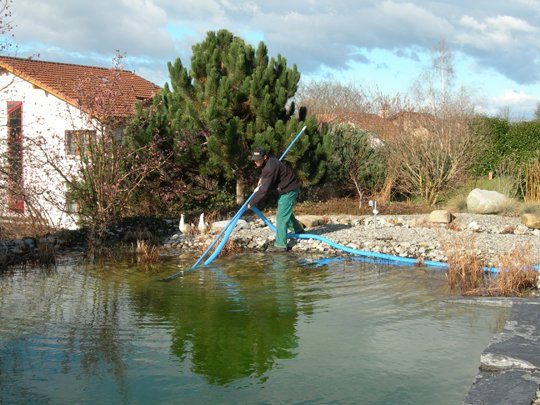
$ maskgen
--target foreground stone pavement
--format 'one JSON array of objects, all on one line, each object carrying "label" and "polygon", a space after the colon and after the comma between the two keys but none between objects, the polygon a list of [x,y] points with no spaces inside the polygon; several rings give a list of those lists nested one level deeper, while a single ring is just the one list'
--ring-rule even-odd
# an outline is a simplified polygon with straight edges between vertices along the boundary
[{"label": "foreground stone pavement", "polygon": [[481,355],[479,371],[464,401],[465,405],[490,404],[494,405],[521,404],[540,404],[540,299],[536,298],[529,299],[493,299],[492,303],[498,305],[505,302],[512,306],[511,312],[502,332],[494,336],[488,346]]}]

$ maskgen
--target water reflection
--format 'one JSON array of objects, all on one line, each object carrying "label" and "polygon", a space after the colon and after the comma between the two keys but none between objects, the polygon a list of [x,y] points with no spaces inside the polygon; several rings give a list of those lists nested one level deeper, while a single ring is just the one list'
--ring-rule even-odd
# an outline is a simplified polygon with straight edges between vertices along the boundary
[{"label": "water reflection", "polygon": [[[406,270],[353,262],[311,267],[292,255],[252,254],[220,259],[217,263],[169,283],[156,282],[161,278],[193,263],[171,261],[151,275],[130,264],[103,265],[88,268],[63,266],[52,272],[15,272],[0,279],[0,403],[24,402],[59,403],[102,402],[115,403],[188,402],[244,402],[248,403],[333,402],[408,403],[455,403],[462,398],[476,371],[477,357],[493,333],[491,323],[504,319],[504,311],[444,304],[440,299],[444,294],[444,279],[415,268]],[[401,389],[397,390],[388,381],[399,381]]]},{"label": "water reflection", "polygon": [[[36,400],[36,395],[32,394],[34,381],[48,381],[52,372],[76,378],[81,375],[100,377],[104,371],[113,375],[121,393],[125,386],[125,365],[123,360],[129,340],[124,335],[121,339],[122,319],[126,314],[122,311],[123,289],[121,283],[102,278],[96,278],[84,269],[77,269],[68,266],[55,271],[20,272],[0,279],[2,290],[0,296],[0,316],[2,320],[0,330],[0,359],[1,363],[0,386],[11,386],[12,392],[24,392]],[[55,392],[52,387],[45,390]],[[40,393],[39,398],[47,398]],[[32,377],[27,376],[29,370]]]},{"label": "water reflection", "polygon": [[[188,359],[192,365],[192,371],[205,376],[210,383],[225,384],[246,376],[254,376],[260,378],[273,367],[277,359],[289,359],[295,356],[298,340],[295,331],[299,310],[297,306],[293,284],[293,272],[290,268],[291,261],[278,255],[262,267],[260,263],[245,260],[221,261],[220,265],[200,270],[165,286],[168,291],[164,294],[163,288],[136,288],[131,294],[138,313],[145,316],[152,314],[167,320],[173,326],[171,352],[181,361]],[[253,272],[258,272],[260,277],[253,277]]]}]

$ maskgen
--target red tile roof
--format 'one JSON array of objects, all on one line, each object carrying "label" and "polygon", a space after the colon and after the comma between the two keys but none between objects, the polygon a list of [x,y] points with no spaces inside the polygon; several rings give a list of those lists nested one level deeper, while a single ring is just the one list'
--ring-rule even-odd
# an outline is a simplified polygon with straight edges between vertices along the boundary
[{"label": "red tile roof", "polygon": [[111,117],[127,117],[135,113],[135,103],[139,100],[150,99],[160,88],[152,83],[131,72],[117,69],[96,67],[19,58],[0,56],[0,67],[40,88],[70,104],[98,118]]}]

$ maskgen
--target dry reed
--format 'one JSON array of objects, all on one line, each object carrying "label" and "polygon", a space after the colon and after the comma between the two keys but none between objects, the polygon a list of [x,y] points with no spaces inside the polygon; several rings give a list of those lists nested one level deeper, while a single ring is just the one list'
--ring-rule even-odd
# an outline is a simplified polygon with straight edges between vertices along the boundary
[{"label": "dry reed", "polygon": [[[219,257],[224,257],[233,254],[239,253],[241,250],[238,245],[234,240],[230,239],[228,239],[224,246],[219,255]],[[211,240],[207,240],[201,247],[200,252],[203,253],[210,245],[212,241]]]},{"label": "dry reed", "polygon": [[463,294],[466,294],[473,290],[478,290],[484,288],[484,282],[483,261],[474,250],[474,241],[471,245],[471,241],[463,238],[455,238],[450,241],[443,242],[442,246],[447,257],[448,269],[446,276],[448,285],[451,291],[459,291]]},{"label": "dry reed", "polygon": [[474,243],[471,244],[470,240],[455,238],[450,242],[446,242],[442,244],[448,259],[447,283],[451,291],[458,291],[464,295],[513,296],[521,296],[536,288],[538,281],[538,274],[533,267],[533,258],[523,252],[531,251],[529,246],[498,255],[493,262],[493,266],[500,271],[492,277],[486,270],[484,262],[474,249]]},{"label": "dry reed", "polygon": [[525,201],[529,202],[532,201],[540,201],[540,159],[537,159],[528,164],[525,169]]},{"label": "dry reed", "polygon": [[488,289],[490,295],[507,296],[521,296],[537,287],[537,283],[538,273],[534,270],[532,257],[524,252],[531,250],[522,248],[516,249],[498,256],[494,263],[495,267],[499,269],[498,273],[495,277],[491,278]]},{"label": "dry reed", "polygon": [[49,243],[37,241],[36,252],[36,263],[42,266],[48,267],[49,266],[56,266],[56,250],[55,246]]}]

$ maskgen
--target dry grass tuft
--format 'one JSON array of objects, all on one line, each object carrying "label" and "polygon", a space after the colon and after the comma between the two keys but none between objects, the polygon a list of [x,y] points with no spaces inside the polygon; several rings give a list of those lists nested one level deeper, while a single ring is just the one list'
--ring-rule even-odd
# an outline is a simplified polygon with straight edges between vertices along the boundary
[{"label": "dry grass tuft", "polygon": [[474,253],[469,252],[453,256],[448,256],[448,264],[447,281],[451,290],[458,290],[464,294],[474,290],[480,289],[484,284],[483,261]]},{"label": "dry grass tuft", "polygon": [[36,264],[47,267],[56,265],[56,250],[55,246],[49,243],[41,242],[37,242]]},{"label": "dry grass tuft", "polygon": [[[219,255],[219,257],[224,257],[232,254],[236,254],[240,252],[241,250],[235,241],[229,238],[221,251]],[[211,240],[207,240],[201,247],[200,251],[201,255],[210,245],[212,241]],[[214,245],[214,250],[217,246],[217,243],[215,247]]]},{"label": "dry grass tuft", "polygon": [[521,296],[536,288],[537,284],[538,273],[533,268],[534,263],[532,257],[524,253],[524,251],[530,251],[530,247],[527,249],[514,249],[513,251],[499,255],[494,264],[500,271],[495,277],[491,279],[488,288],[490,295],[509,296]]},{"label": "dry grass tuft", "polygon": [[138,263],[154,263],[159,261],[159,251],[158,247],[149,243],[144,240],[137,240],[136,245],[132,245],[134,254],[135,254]]},{"label": "dry grass tuft", "polygon": [[468,240],[456,238],[451,242],[442,244],[448,259],[447,283],[451,291],[459,291],[462,295],[503,296],[521,296],[536,288],[538,281],[538,274],[533,267],[533,260],[531,256],[523,253],[525,251],[530,251],[530,247],[523,249],[516,249],[510,252],[501,254],[494,260],[493,267],[499,269],[499,273],[493,276],[486,274],[484,262],[474,250],[474,245]]},{"label": "dry grass tuft", "polygon": [[446,241],[441,243],[443,249],[447,257],[448,266],[448,270],[446,275],[448,284],[451,291],[459,291],[463,294],[466,294],[472,290],[476,290],[481,289],[484,285],[484,274],[483,270],[484,262],[474,250],[475,243],[463,237],[456,237],[450,241]]}]

